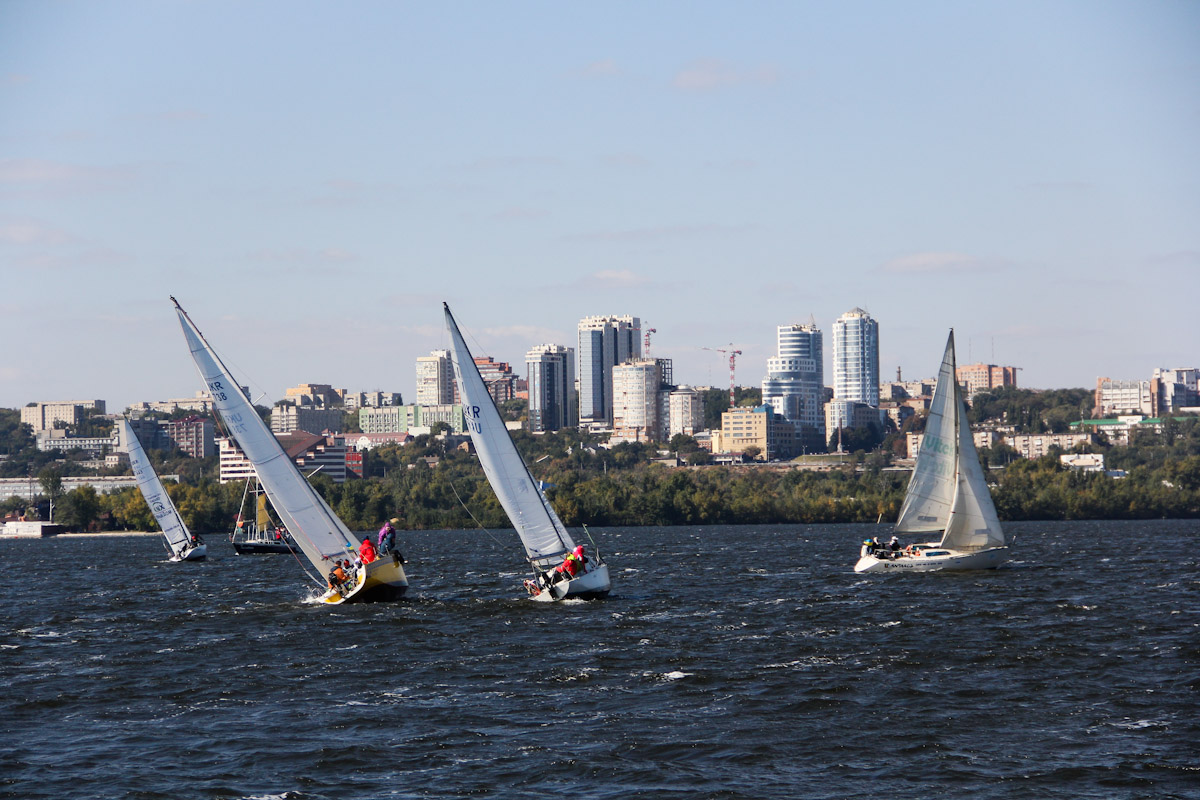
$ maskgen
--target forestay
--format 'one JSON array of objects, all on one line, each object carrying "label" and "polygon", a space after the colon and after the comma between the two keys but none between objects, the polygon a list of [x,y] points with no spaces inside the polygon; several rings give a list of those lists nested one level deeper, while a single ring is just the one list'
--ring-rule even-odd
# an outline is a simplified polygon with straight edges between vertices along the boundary
[{"label": "forestay", "polygon": [[446,324],[452,339],[452,362],[463,407],[465,423],[488,481],[522,540],[529,559],[533,561],[559,556],[575,547],[573,540],[533,478],[511,439],[493,399],[484,382],[448,306],[444,304]]},{"label": "forestay", "polygon": [[298,545],[323,577],[328,570],[330,559],[340,559],[356,548],[356,539],[302,475],[258,414],[241,388],[178,303],[172,297],[193,358],[224,424],[254,467],[258,477],[274,508]]},{"label": "forestay", "polygon": [[141,444],[126,419],[122,418],[119,422],[121,429],[121,440],[125,444],[133,473],[137,481],[138,487],[164,535],[173,554],[179,558],[193,540],[190,533],[149,461]]}]

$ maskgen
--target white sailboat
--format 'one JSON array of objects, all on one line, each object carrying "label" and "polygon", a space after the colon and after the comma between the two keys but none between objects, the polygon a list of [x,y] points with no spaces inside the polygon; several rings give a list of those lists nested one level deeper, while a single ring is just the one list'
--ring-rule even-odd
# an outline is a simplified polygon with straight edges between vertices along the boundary
[{"label": "white sailboat", "polygon": [[168,547],[171,552],[170,561],[196,561],[206,559],[206,545],[200,538],[189,531],[153,468],[144,450],[127,419],[123,418],[119,420],[121,439],[127,450],[131,466],[140,491],[163,532]]},{"label": "white sailboat", "polygon": [[570,597],[594,598],[606,595],[611,587],[608,568],[597,552],[589,553],[583,566],[573,577],[556,571],[569,555],[580,552],[518,452],[448,307],[444,304],[445,319],[453,344],[451,354],[467,427],[486,477],[523,543],[535,577],[525,584],[534,600],[553,601]]},{"label": "white sailboat", "polygon": [[[322,602],[332,604],[350,602],[394,600],[403,595],[408,584],[400,558],[393,554],[382,554],[370,563],[355,565],[357,546],[355,537],[302,475],[263,421],[240,386],[177,301],[172,297],[189,349],[207,389],[225,425],[253,466],[272,505],[299,548],[318,571],[314,579],[322,588],[317,597]],[[340,564],[349,562],[346,580],[336,582],[323,580]]]},{"label": "white sailboat", "polygon": [[[247,482],[243,498],[230,540],[237,554],[287,554],[297,549],[285,527],[273,524],[268,508],[268,499],[256,477],[251,477]],[[245,513],[247,500],[253,496],[254,514]]]},{"label": "white sailboat", "polygon": [[956,372],[953,330],[951,329],[936,385],[921,446],[894,532],[922,534],[941,533],[940,541],[915,544],[897,550],[870,542],[864,543],[855,572],[966,570],[996,568],[1007,558],[1008,549],[973,441]]}]

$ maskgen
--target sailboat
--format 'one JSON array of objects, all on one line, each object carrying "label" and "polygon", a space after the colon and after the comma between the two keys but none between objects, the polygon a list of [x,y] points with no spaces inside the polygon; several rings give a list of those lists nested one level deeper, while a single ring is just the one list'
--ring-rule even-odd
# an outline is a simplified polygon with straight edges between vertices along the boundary
[{"label": "sailboat", "polygon": [[515,447],[492,396],[486,386],[448,306],[444,304],[445,321],[453,343],[451,358],[464,412],[465,422],[486,477],[523,543],[528,561],[534,572],[534,578],[526,581],[525,586],[534,600],[546,602],[575,597],[586,599],[602,597],[610,591],[609,570],[594,547],[581,568],[573,576],[556,570],[567,557],[580,552]]},{"label": "sailboat", "polygon": [[196,561],[205,559],[207,552],[206,544],[197,536],[191,533],[183,521],[151,464],[140,442],[126,418],[120,418],[120,439],[125,445],[138,487],[161,529],[171,554],[170,561]]},{"label": "sailboat", "polygon": [[855,572],[967,570],[996,568],[1007,558],[1008,549],[971,435],[961,388],[957,380],[953,330],[951,329],[938,377],[921,446],[894,531],[898,534],[942,534],[939,541],[909,545],[901,550],[870,542],[863,543]]},{"label": "sailboat", "polygon": [[[230,540],[237,554],[266,554],[289,553],[297,549],[288,531],[282,526],[273,525],[268,508],[268,499],[256,477],[251,477],[247,482],[242,503]],[[246,501],[253,496],[254,515],[245,514]]]},{"label": "sailboat", "polygon": [[[317,571],[314,581],[323,588],[314,597],[326,604],[371,601],[389,601],[401,597],[407,589],[408,583],[400,558],[395,554],[383,554],[367,564],[355,564],[357,544],[354,536],[304,477],[265,424],[240,386],[177,301],[172,297],[191,355],[224,424],[252,465],[272,505],[299,548]],[[347,574],[345,581],[322,580],[340,565]]]}]

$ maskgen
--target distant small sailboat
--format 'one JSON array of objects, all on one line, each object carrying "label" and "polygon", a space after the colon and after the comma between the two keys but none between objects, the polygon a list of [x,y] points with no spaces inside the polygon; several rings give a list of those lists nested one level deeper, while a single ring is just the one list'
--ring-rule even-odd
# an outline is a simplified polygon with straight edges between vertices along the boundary
[{"label": "distant small sailboat", "polygon": [[898,534],[913,533],[941,533],[940,541],[914,544],[898,550],[869,540],[862,545],[855,572],[967,570],[996,568],[1007,558],[1008,549],[971,435],[961,388],[957,380],[953,330],[951,330],[940,369],[920,449],[894,532]]},{"label": "distant small sailboat", "polygon": [[207,550],[206,545],[200,538],[189,531],[153,468],[144,450],[127,419],[121,418],[118,423],[121,428],[121,439],[127,450],[131,466],[140,491],[163,532],[168,547],[171,553],[170,561],[198,561],[206,558]]},{"label": "distant small sailboat", "polygon": [[[249,478],[247,483],[239,513],[230,540],[237,554],[286,554],[298,549],[287,530],[282,526],[273,524],[268,508],[268,499],[256,478]],[[247,502],[252,496],[254,511],[252,515],[244,513]]]},{"label": "distant small sailboat", "polygon": [[594,550],[575,574],[558,569],[568,567],[567,558],[575,559],[581,551],[572,539],[519,454],[448,307],[444,304],[445,321],[453,342],[451,354],[467,427],[486,477],[522,541],[535,576],[524,584],[534,600],[553,601],[571,597],[589,599],[606,595],[611,589],[608,567]]},{"label": "distant small sailboat", "polygon": [[[317,570],[315,580],[322,588],[315,598],[327,604],[396,600],[406,592],[408,584],[401,560],[397,554],[383,554],[367,563],[354,566],[357,544],[355,537],[304,477],[261,418],[240,386],[177,301],[172,297],[189,349],[206,387],[226,427],[253,466],[273,507],[303,553]],[[344,561],[350,564],[346,579],[326,580]]]}]

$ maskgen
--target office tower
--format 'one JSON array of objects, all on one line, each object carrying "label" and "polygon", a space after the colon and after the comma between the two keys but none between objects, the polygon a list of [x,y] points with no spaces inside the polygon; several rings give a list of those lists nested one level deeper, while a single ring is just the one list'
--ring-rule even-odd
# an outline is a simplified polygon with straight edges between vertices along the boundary
[{"label": "office tower", "polygon": [[416,405],[447,405],[455,403],[454,378],[452,364],[448,350],[433,350],[429,356],[418,357],[416,361]]},{"label": "office tower", "polygon": [[635,359],[612,367],[613,405],[613,427],[615,435],[630,441],[659,441],[663,439],[662,399],[660,395],[663,384],[663,367],[659,359]]},{"label": "office tower", "polygon": [[837,319],[833,324],[833,359],[834,399],[860,403],[877,408],[879,404],[879,350],[878,323],[860,308],[854,308]]},{"label": "office tower", "polygon": [[703,396],[695,389],[684,384],[669,394],[669,411],[668,438],[678,434],[694,435],[704,428],[704,411]]},{"label": "office tower", "polygon": [[613,418],[612,367],[641,356],[641,325],[639,317],[593,316],[581,320],[578,327],[577,372],[579,384],[579,424],[597,427],[611,427]]},{"label": "office tower", "polygon": [[529,427],[531,431],[553,431],[577,425],[577,401],[575,393],[574,358],[574,349],[557,344],[542,344],[532,348],[525,357],[527,367]]},{"label": "office tower", "polygon": [[768,359],[768,374],[762,383],[762,403],[771,405],[777,414],[794,423],[799,446],[808,451],[824,450],[825,444],[823,357],[823,334],[814,324],[777,326],[777,355]]}]

